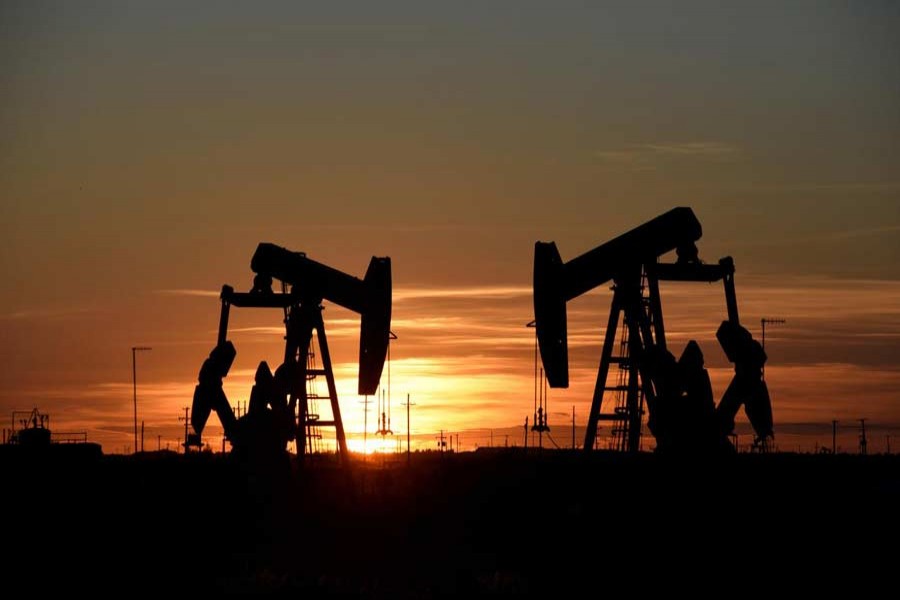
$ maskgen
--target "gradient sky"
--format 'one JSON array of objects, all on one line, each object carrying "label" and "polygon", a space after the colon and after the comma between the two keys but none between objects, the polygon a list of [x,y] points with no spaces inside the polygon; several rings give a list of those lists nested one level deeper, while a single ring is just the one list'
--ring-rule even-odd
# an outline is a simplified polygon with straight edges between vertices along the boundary
[{"label": "gradient sky", "polygon": [[[371,255],[392,256],[395,284],[392,359],[394,430],[405,429],[398,404],[410,392],[419,447],[431,447],[438,429],[466,431],[467,447],[487,444],[483,430],[519,427],[532,410],[534,362],[530,284],[534,240],[554,240],[567,260],[674,206],[691,206],[705,227],[700,256],[710,262],[732,254],[742,318],[757,336],[761,316],[784,316],[789,323],[766,332],[777,441],[784,447],[830,443],[831,419],[845,424],[839,444],[856,448],[855,418],[869,418],[871,450],[881,449],[900,430],[900,118],[900,6],[893,2],[451,2],[332,2],[314,7],[300,2],[16,2],[0,1],[0,340],[0,415],[36,406],[51,414],[53,430],[85,430],[110,453],[132,445],[132,345],[153,346],[138,357],[139,406],[149,440],[180,438],[179,408],[189,405],[198,370],[214,342],[220,285],[250,288],[249,261],[258,241],[274,242],[361,277]],[[551,426],[561,445],[574,405],[579,426],[584,424],[611,294],[605,287],[569,304],[572,388],[551,391]],[[663,287],[667,329],[676,349],[696,337],[706,353],[718,398],[731,375],[713,335],[725,312],[721,287],[698,284]],[[236,311],[232,323],[238,359],[225,387],[232,401],[245,400],[257,361],[279,362],[278,312]],[[362,432],[363,406],[354,392],[358,318],[330,305],[325,312],[339,370],[342,407],[349,431]]]}]

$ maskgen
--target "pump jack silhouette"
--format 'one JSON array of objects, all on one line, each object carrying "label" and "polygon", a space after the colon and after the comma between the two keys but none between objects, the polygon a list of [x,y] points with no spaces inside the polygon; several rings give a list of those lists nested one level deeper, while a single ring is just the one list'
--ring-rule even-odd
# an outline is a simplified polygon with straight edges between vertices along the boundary
[{"label": "pump jack silhouette", "polygon": [[[217,344],[201,367],[191,409],[192,438],[198,442],[212,410],[216,412],[235,453],[261,458],[285,454],[288,441],[295,440],[300,462],[308,451],[308,440],[316,428],[334,426],[339,453],[345,465],[349,457],[322,313],[322,302],[326,299],[361,315],[358,392],[361,396],[376,393],[387,352],[391,315],[391,263],[389,257],[372,257],[364,279],[359,279],[310,259],[303,252],[293,252],[273,244],[260,243],[251,261],[251,269],[256,273],[251,291],[243,294],[226,285],[222,287],[220,319]],[[236,355],[234,345],[226,338],[230,307],[279,308],[283,310],[285,327],[284,361],[273,374],[265,361],[259,363],[247,413],[237,419],[222,389],[222,381],[227,375]],[[311,396],[306,383],[318,376],[325,376],[333,419],[325,422],[309,410]],[[313,333],[318,341],[322,369],[309,368]],[[282,293],[272,291],[273,278],[282,281]]]},{"label": "pump jack silhouette", "polygon": [[[584,442],[584,451],[591,451],[595,445],[598,421],[613,421],[622,438],[621,448],[633,452],[639,451],[644,405],[649,409],[648,428],[656,438],[657,450],[669,452],[712,452],[732,448],[730,440],[736,414],[742,405],[756,433],[756,445],[764,450],[774,435],[771,402],[761,370],[767,358],[761,346],[740,323],[734,284],[734,263],[731,257],[721,258],[717,264],[702,264],[695,243],[702,235],[702,227],[690,207],[677,207],[563,264],[555,242],[535,242],[533,296],[538,343],[545,373],[552,388],[568,387],[567,302],[612,279],[614,290]],[[667,348],[658,281],[719,282],[724,284],[727,315],[715,334],[727,357],[735,365],[735,374],[717,407],[714,403],[711,387],[699,346],[693,339],[677,362]],[[611,413],[600,413],[606,391],[619,395],[621,400]],[[622,376],[615,386],[607,384],[611,364],[617,366]],[[661,263],[659,258],[674,250],[677,256],[675,263]],[[612,355],[621,320],[620,354]]]}]

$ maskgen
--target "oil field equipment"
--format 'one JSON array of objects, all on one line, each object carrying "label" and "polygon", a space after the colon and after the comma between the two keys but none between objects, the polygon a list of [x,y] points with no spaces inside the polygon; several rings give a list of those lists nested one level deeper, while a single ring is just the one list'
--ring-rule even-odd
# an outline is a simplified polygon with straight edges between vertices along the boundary
[{"label": "oil field equipment", "polygon": [[[362,396],[375,393],[379,385],[389,342],[392,292],[390,257],[372,257],[363,280],[310,259],[302,252],[294,252],[270,243],[259,243],[251,262],[251,269],[256,273],[251,291],[243,293],[223,285],[217,344],[201,367],[191,409],[192,440],[197,443],[212,410],[216,412],[235,453],[264,456],[285,452],[288,441],[295,440],[299,459],[312,450],[312,443],[319,435],[319,428],[333,426],[339,455],[345,463],[349,457],[322,312],[322,302],[327,300],[361,315],[359,354],[358,391]],[[227,338],[229,315],[231,306],[254,308],[276,308],[284,310],[285,346],[283,362],[273,373],[265,361],[259,363],[246,414],[236,418],[222,388],[222,380],[228,373],[236,355],[235,347]],[[311,407],[320,399],[329,401],[332,418],[324,421]],[[327,386],[327,396],[317,396],[309,383],[323,376]],[[314,338],[317,343],[321,366],[315,364]],[[281,292],[272,291],[273,279],[281,282]]]},{"label": "oil field equipment", "polygon": [[[566,302],[612,280],[613,294],[584,442],[585,452],[594,449],[599,421],[611,421],[616,448],[633,452],[639,451],[644,408],[648,409],[647,427],[655,437],[658,451],[677,452],[706,452],[732,448],[729,440],[734,428],[734,419],[742,404],[756,435],[755,446],[765,449],[773,437],[773,420],[769,393],[761,373],[767,355],[748,330],[740,324],[734,282],[734,263],[731,257],[722,258],[715,265],[701,262],[696,244],[702,235],[702,227],[690,207],[677,207],[573,259],[564,263],[554,242],[535,242],[533,285],[534,316],[541,358],[550,388],[569,387]],[[727,315],[715,335],[736,372],[717,406],[715,402],[699,344],[691,340],[678,360],[668,351],[659,288],[659,281],[712,282],[723,281]],[[616,397],[612,412],[601,412],[606,392]],[[660,257],[674,250],[677,258],[674,263],[660,263]],[[618,375],[610,381],[610,369],[614,364]]]}]

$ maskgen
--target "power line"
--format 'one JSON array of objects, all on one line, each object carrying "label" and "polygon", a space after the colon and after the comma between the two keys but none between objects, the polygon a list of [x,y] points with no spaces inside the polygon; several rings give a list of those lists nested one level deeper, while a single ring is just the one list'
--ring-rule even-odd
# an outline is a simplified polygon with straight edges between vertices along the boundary
[{"label": "power line", "polygon": [[556,449],[561,450],[562,448],[557,444],[548,431],[547,434],[547,436],[556,448]]}]

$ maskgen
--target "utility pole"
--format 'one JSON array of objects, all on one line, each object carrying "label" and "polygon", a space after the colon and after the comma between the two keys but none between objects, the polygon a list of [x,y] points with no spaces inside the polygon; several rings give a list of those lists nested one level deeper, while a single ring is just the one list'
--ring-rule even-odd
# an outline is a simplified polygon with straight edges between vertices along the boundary
[{"label": "utility pole", "polygon": [[408,392],[407,396],[407,400],[405,404],[406,408],[407,420],[407,465],[410,466],[410,431],[411,433],[410,424],[410,406],[415,404],[410,402],[410,395]]},{"label": "utility pole", "polygon": [[861,425],[861,429],[859,443],[859,452],[862,456],[867,454],[867,441],[865,428],[865,424],[866,418],[859,419]]},{"label": "utility pole", "polygon": [[149,351],[153,349],[149,347],[132,347],[133,377],[133,387],[134,409],[134,444],[135,454],[137,451],[138,446],[137,429],[137,405],[136,382],[136,352],[141,351]]},{"label": "utility pole", "polygon": [[145,424],[143,420],[141,420],[140,450],[143,454],[144,450],[144,442]]},{"label": "utility pole", "polygon": [[836,455],[836,434],[838,420],[832,420],[832,455]]},{"label": "utility pole", "polygon": [[179,416],[177,420],[183,420],[185,424],[184,427],[184,453],[187,454],[188,452],[188,436],[189,414],[190,407],[183,407],[184,413],[184,417]]},{"label": "utility pole", "polygon": [[365,460],[367,452],[367,425],[368,403],[368,395],[364,395],[364,449],[363,456]]},{"label": "utility pole", "polygon": [[525,419],[524,430],[524,446],[525,450],[527,450],[528,444],[528,417],[527,415]]},{"label": "utility pole", "polygon": [[160,451],[161,449],[161,435],[158,435],[157,438],[158,438],[157,451]]}]

